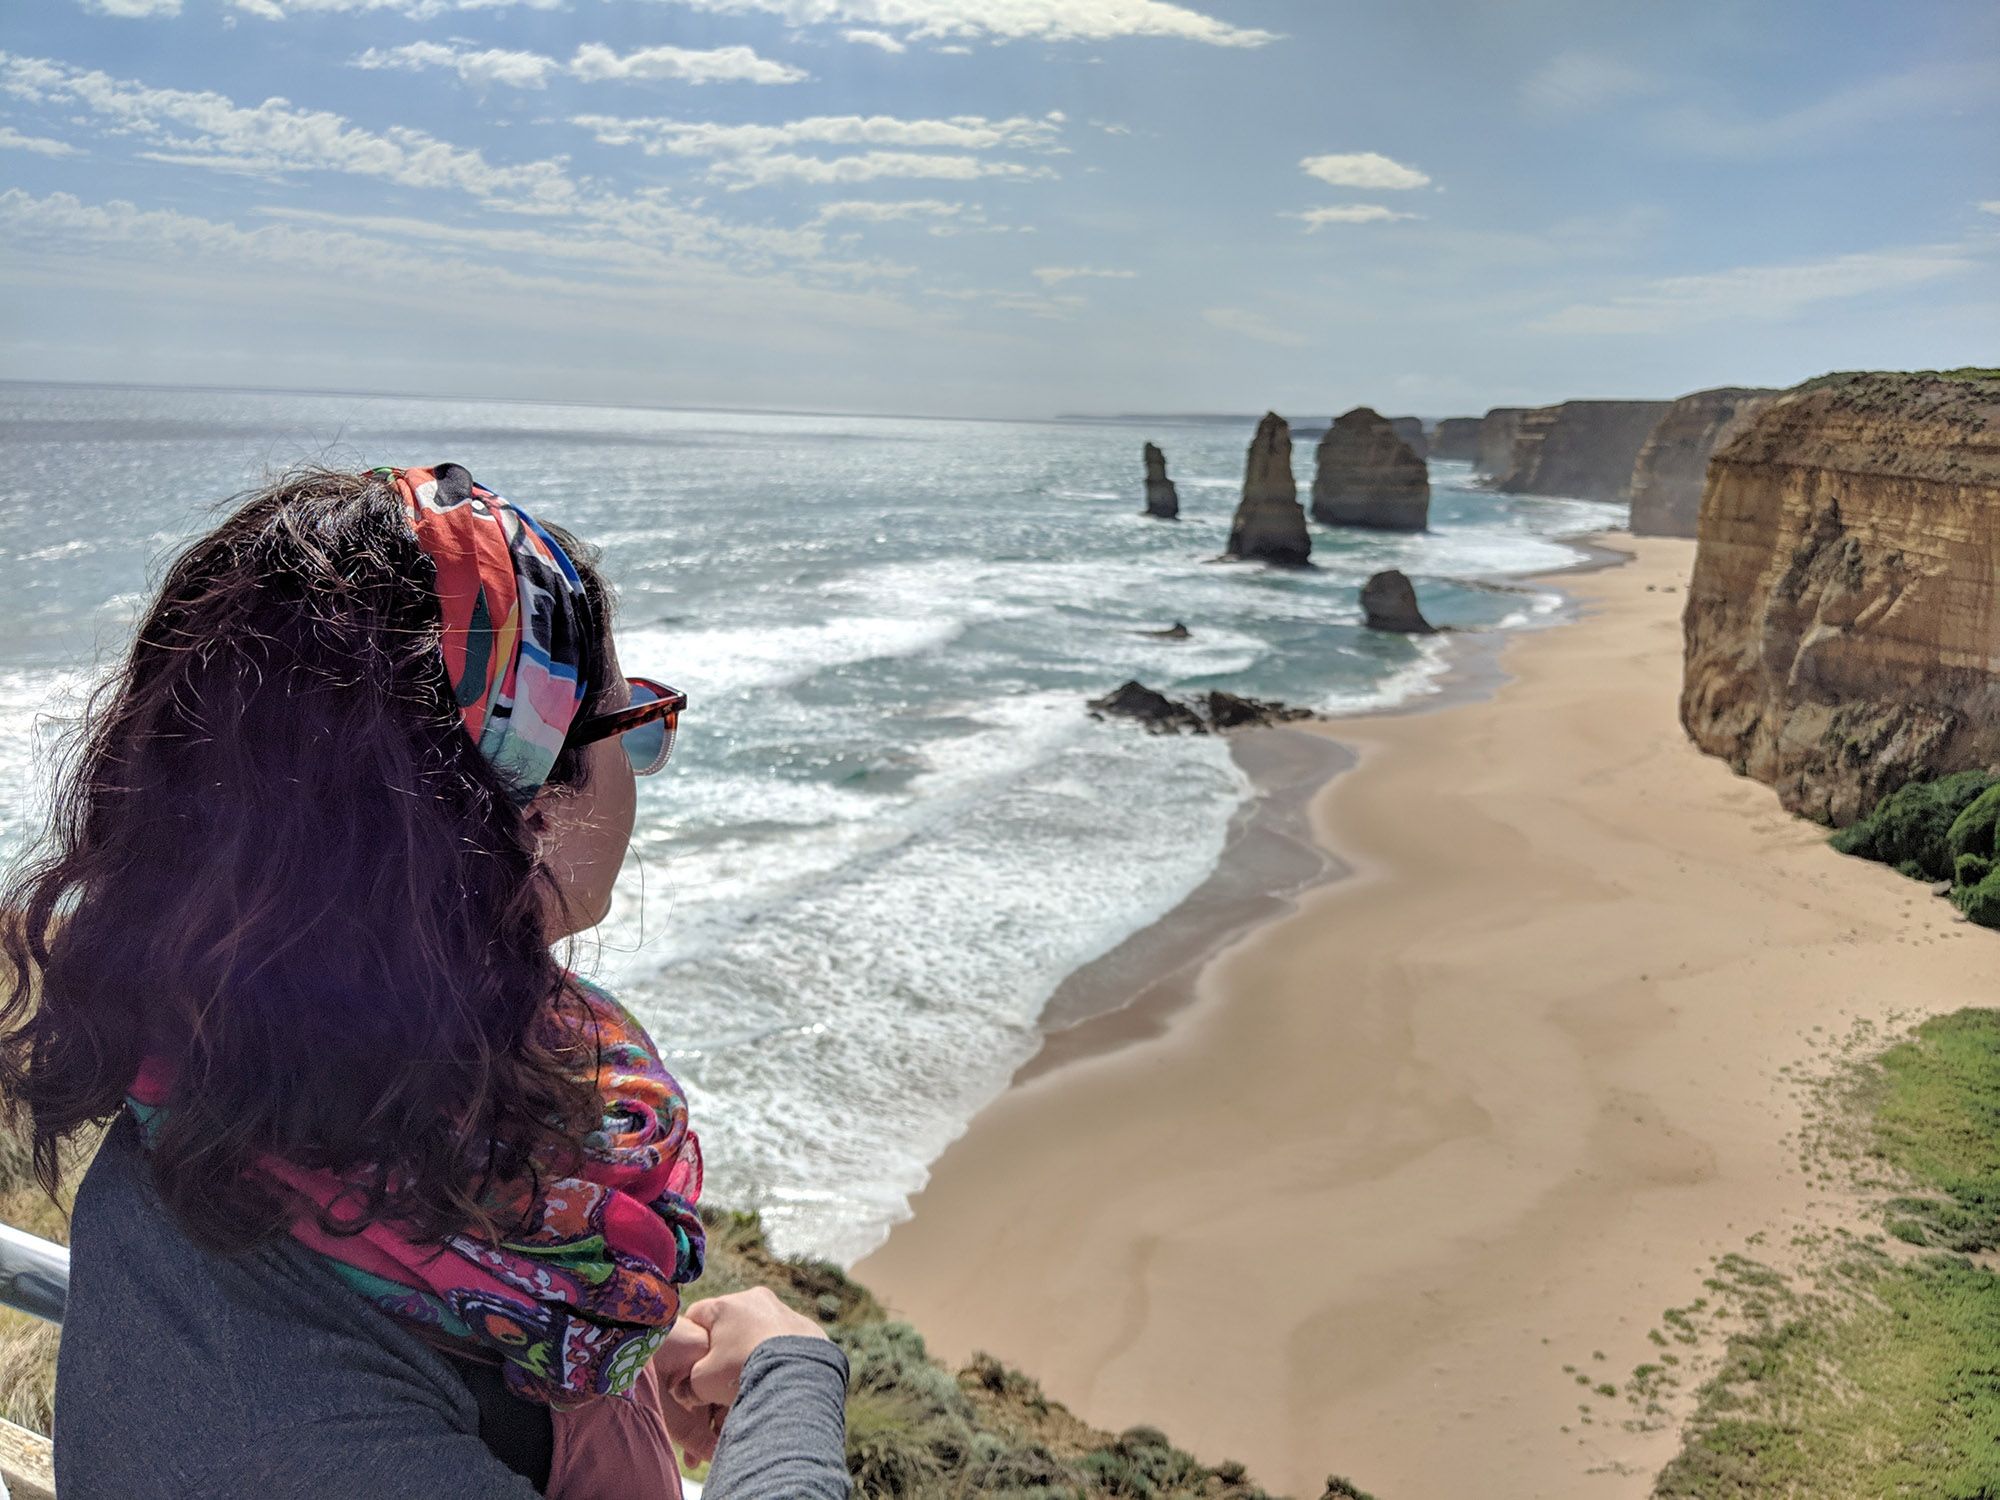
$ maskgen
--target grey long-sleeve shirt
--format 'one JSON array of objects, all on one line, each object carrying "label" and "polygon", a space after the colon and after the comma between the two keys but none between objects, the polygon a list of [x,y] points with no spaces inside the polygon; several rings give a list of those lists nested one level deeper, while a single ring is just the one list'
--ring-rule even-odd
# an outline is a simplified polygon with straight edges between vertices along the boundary
[{"label": "grey long-sleeve shirt", "polygon": [[[536,1500],[536,1487],[502,1463],[480,1439],[477,1401],[448,1361],[358,1297],[297,1242],[281,1241],[240,1257],[216,1257],[186,1238],[156,1198],[133,1121],[125,1115],[114,1125],[79,1187],[72,1221],[71,1280],[58,1365],[54,1435],[57,1491],[64,1500]],[[850,1491],[844,1460],[845,1356],[823,1339],[768,1339],[749,1359],[705,1488],[706,1500],[845,1500]]]}]

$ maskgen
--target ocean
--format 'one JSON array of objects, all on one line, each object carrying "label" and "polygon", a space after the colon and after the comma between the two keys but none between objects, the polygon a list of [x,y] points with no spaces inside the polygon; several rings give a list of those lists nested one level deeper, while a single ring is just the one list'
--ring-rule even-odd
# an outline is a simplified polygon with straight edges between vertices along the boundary
[{"label": "ocean", "polygon": [[[1043,1006],[1064,977],[1170,911],[1212,871],[1249,785],[1220,739],[1164,738],[1089,717],[1083,703],[1132,676],[1176,694],[1217,687],[1339,714],[1392,706],[1437,690],[1448,643],[1373,634],[1360,625],[1358,585],[1386,566],[1411,574],[1432,621],[1473,628],[1528,628],[1552,618],[1560,599],[1516,580],[1575,560],[1560,538],[1624,523],[1623,506],[1484,492],[1464,464],[1432,463],[1432,531],[1414,537],[1314,528],[1314,572],[1219,564],[1255,420],[1006,422],[619,408],[393,397],[38,385],[0,383],[0,557],[0,860],[11,859],[38,830],[54,719],[118,658],[168,556],[222,515],[219,504],[288,465],[464,463],[485,484],[600,545],[618,598],[616,635],[622,665],[681,687],[690,697],[673,763],[640,785],[637,828],[609,919],[579,943],[573,962],[615,988],[652,1028],[689,1093],[715,1200],[761,1210],[777,1247],[850,1264],[882,1240],[939,1154],[1036,1048]],[[1142,517],[1142,442],[1164,448],[1184,519],[1166,524]],[[1295,442],[1294,470],[1310,488],[1309,440]],[[1146,636],[1181,621],[1187,641]]]}]

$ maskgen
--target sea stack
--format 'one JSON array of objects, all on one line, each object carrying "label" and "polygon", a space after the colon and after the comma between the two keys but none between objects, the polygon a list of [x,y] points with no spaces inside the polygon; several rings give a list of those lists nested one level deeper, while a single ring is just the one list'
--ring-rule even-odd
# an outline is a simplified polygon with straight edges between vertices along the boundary
[{"label": "sea stack", "polygon": [[1475,466],[1479,474],[1490,480],[1497,480],[1513,471],[1515,442],[1525,408],[1501,407],[1490,409],[1481,420]]},{"label": "sea stack", "polygon": [[1443,419],[1439,422],[1432,438],[1427,457],[1445,461],[1477,462],[1483,420],[1475,417],[1455,417]]},{"label": "sea stack", "polygon": [[1359,592],[1366,626],[1374,630],[1412,634],[1434,634],[1436,629],[1421,614],[1413,584],[1401,570],[1391,569],[1371,576]]},{"label": "sea stack", "polygon": [[1685,395],[1670,406],[1639,453],[1634,469],[1630,528],[1635,535],[1694,537],[1709,455],[1736,436],[1781,393],[1768,389],[1720,388]]},{"label": "sea stack", "polygon": [[1176,488],[1167,476],[1164,454],[1155,444],[1149,442],[1144,445],[1143,455],[1145,474],[1145,515],[1165,519],[1178,519],[1178,500]]},{"label": "sea stack", "polygon": [[1265,414],[1248,449],[1243,494],[1234,518],[1225,556],[1287,566],[1308,566],[1311,546],[1291,467],[1291,443],[1288,424],[1274,412]]},{"label": "sea stack", "polygon": [[1392,429],[1417,458],[1427,460],[1429,455],[1429,446],[1422,418],[1413,416],[1402,416],[1388,419]]},{"label": "sea stack", "polygon": [[2000,767],[2000,602],[1996,602],[1995,559],[2000,556],[2000,378],[1922,373],[1848,373],[1816,379],[1780,396],[1710,458],[1698,519],[1698,543],[1684,619],[1685,665],[1680,711],[1683,726],[1700,748],[1776,789],[1785,808],[1837,825],[1850,823],[1899,786],[1965,769]]},{"label": "sea stack", "polygon": [[1637,456],[1670,404],[1662,401],[1577,400],[1523,412],[1514,440],[1511,470],[1498,480],[1498,488],[1514,493],[1615,501],[1628,498]]},{"label": "sea stack", "polygon": [[1423,531],[1427,527],[1429,492],[1427,465],[1395,433],[1389,421],[1368,407],[1353,409],[1336,419],[1318,445],[1312,504],[1313,518],[1327,524],[1399,531]]}]

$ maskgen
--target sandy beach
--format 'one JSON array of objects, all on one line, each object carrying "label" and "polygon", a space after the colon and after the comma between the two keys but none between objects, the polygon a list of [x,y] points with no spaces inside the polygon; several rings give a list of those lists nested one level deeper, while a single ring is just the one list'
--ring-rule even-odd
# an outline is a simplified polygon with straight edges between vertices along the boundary
[{"label": "sandy beach", "polygon": [[1497,693],[1440,710],[1314,725],[1359,757],[1311,800],[1311,833],[1346,877],[1319,885],[1201,967],[1188,1004],[1152,1015],[1146,1003],[1094,1024],[1100,1041],[1028,1070],[937,1163],[909,1221],[855,1271],[951,1361],[983,1348],[1024,1369],[1085,1418],[1111,1428],[1147,1422],[1209,1462],[1239,1458],[1265,1486],[1310,1500],[1335,1471],[1382,1497],[1640,1497],[1679,1442],[1672,1422],[1628,1432],[1625,1402],[1595,1399],[1563,1365],[1617,1381],[1657,1352],[1645,1337],[1663,1309],[1698,1298],[1712,1259],[1761,1234],[1780,1245],[1824,1196],[1796,1161],[1801,1105],[1785,1069],[1818,1068],[1853,1023],[1943,1012],[1990,996],[1992,940],[1893,871],[1833,854],[1819,828],[1786,815],[1771,792],[1691,748],[1676,722],[1681,610],[1693,543],[1616,537],[1630,564],[1561,581],[1582,607],[1574,622],[1509,640]]}]

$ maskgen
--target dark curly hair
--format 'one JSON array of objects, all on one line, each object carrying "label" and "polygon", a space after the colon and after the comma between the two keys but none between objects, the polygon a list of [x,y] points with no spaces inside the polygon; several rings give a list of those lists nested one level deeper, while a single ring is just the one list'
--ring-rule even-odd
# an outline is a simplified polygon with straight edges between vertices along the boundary
[{"label": "dark curly hair", "polygon": [[[576,1139],[599,1122],[592,1057],[550,1023],[566,1005],[586,1016],[544,934],[544,912],[565,907],[521,808],[465,731],[443,666],[435,565],[419,546],[388,478],[312,467],[225,502],[227,518],[175,555],[120,668],[94,689],[65,737],[48,825],[0,884],[0,940],[12,971],[0,1015],[0,1084],[10,1116],[27,1115],[37,1179],[53,1194],[74,1136],[114,1116],[144,1054],[175,1062],[175,1085],[149,1159],[163,1201],[193,1239],[227,1254],[283,1233],[291,1210],[249,1169],[261,1154],[344,1175],[367,1205],[345,1228],[390,1218],[426,1242],[457,1232],[507,1233],[482,1203],[490,1188],[574,1168]],[[548,525],[581,574],[593,615],[583,665],[589,715],[603,702],[612,603],[593,548]],[[587,761],[566,746],[546,785],[581,789]]]}]

